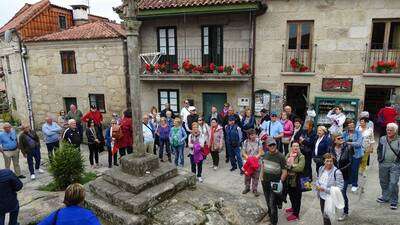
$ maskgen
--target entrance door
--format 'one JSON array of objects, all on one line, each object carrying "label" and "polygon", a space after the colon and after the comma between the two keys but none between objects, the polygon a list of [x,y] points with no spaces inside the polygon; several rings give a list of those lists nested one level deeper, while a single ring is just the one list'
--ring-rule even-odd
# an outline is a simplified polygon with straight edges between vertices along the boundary
[{"label": "entrance door", "polygon": [[285,84],[286,105],[290,105],[291,106],[294,113],[304,121],[306,114],[307,107],[308,97],[309,84]]},{"label": "entrance door", "polygon": [[73,104],[78,107],[77,104],[77,99],[74,97],[65,97],[64,100],[65,112],[69,112],[70,111],[70,107],[72,103]]},{"label": "entrance door", "polygon": [[210,65],[208,64],[213,63],[216,65],[223,65],[223,27],[218,25],[219,26],[216,25],[212,26],[203,26],[202,29],[202,64],[205,65]]},{"label": "entrance door", "polygon": [[222,110],[224,103],[227,102],[227,97],[226,93],[203,93],[203,115],[206,116],[211,112],[211,108],[213,105],[217,107],[218,111]]},{"label": "entrance door", "polygon": [[369,112],[371,120],[376,121],[376,115],[380,109],[384,107],[385,103],[386,102],[390,100],[391,96],[394,91],[394,87],[371,86],[367,86],[366,89],[365,93],[364,110]]}]

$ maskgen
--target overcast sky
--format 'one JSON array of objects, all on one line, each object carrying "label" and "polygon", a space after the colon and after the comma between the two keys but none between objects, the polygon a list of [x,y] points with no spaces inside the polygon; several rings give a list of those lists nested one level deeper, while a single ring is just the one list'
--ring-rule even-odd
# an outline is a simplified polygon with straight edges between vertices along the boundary
[{"label": "overcast sky", "polygon": [[[85,3],[85,5],[89,1],[90,9],[90,13],[93,14],[109,18],[110,19],[119,22],[120,20],[118,16],[111,8],[122,4],[121,0],[50,0],[51,3],[57,5],[65,7],[70,9],[69,5],[74,4],[78,4]],[[12,18],[19,9],[26,3],[35,3],[40,0],[0,0],[0,27],[1,27]]]}]

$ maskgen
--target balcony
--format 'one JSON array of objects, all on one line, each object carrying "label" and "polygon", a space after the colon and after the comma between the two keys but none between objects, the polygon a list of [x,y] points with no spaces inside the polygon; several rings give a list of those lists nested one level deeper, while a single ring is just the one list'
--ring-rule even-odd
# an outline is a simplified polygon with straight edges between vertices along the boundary
[{"label": "balcony", "polygon": [[[220,81],[229,82],[244,82],[250,80],[251,76],[251,63],[252,49],[244,48],[235,48],[213,49],[204,50],[200,48],[186,48],[184,49],[178,49],[175,55],[169,54],[161,54],[160,58],[157,63],[151,64],[148,59],[147,64],[143,59],[141,65],[141,73],[140,80],[145,81],[212,81],[216,82]],[[155,50],[153,51],[145,51],[148,52],[158,52]]]},{"label": "balcony", "polygon": [[317,43],[310,49],[288,49],[287,45],[282,45],[282,60],[281,75],[288,76],[315,76],[315,70]]},{"label": "balcony", "polygon": [[377,44],[373,44],[371,49],[367,43],[366,45],[364,64],[363,76],[370,77],[400,77],[400,70],[399,66],[400,62],[400,48],[393,49],[383,48]]}]

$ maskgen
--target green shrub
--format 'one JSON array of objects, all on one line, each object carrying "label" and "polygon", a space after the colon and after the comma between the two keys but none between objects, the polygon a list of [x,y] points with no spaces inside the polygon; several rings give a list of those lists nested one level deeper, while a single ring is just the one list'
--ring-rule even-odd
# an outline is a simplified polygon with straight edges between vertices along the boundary
[{"label": "green shrub", "polygon": [[63,190],[69,185],[73,183],[81,183],[84,171],[84,160],[80,152],[73,146],[65,142],[62,142],[60,147],[55,153],[53,159],[50,163],[49,171],[52,175],[54,179],[55,185],[58,190]]}]

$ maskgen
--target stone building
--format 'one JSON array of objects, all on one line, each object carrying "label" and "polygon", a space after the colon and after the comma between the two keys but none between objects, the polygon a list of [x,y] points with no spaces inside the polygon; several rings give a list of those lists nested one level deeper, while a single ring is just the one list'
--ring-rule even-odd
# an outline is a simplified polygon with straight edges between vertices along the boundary
[{"label": "stone building", "polygon": [[[349,117],[354,117],[360,110],[365,109],[374,115],[386,100],[399,101],[400,87],[400,25],[400,1],[393,0],[377,1],[353,0],[355,1],[339,0],[324,1],[320,0],[304,0],[274,1],[267,1],[268,9],[266,13],[257,17],[256,26],[255,91],[263,90],[264,94],[256,94],[256,106],[273,107],[274,96],[281,99],[280,103],[286,103],[294,106],[298,114],[303,115],[307,103],[315,103],[319,114],[318,123],[324,124],[326,111],[336,103],[341,103],[347,112]],[[379,61],[389,64],[395,62],[398,67],[385,71],[381,68],[371,67]]]},{"label": "stone building", "polygon": [[[198,0],[183,4],[184,3],[173,4],[169,1],[139,1],[139,19],[143,21],[140,33],[142,54],[150,54],[149,61],[154,56],[150,53],[160,52],[160,58],[158,64],[160,71],[146,71],[146,62],[142,60],[143,64],[141,79],[142,89],[142,112],[148,112],[152,106],[156,106],[159,110],[163,109],[165,103],[169,103],[175,113],[179,113],[183,100],[188,99],[191,104],[196,106],[200,114],[209,113],[212,105],[216,105],[220,110],[225,102],[229,102],[237,109],[250,105],[252,94],[252,82],[253,48],[254,41],[253,32],[256,13],[262,12],[265,6],[258,0],[222,1],[208,1]],[[185,71],[183,64],[185,60],[189,60],[192,65],[200,67],[201,72],[197,67],[191,72]],[[233,66],[234,66],[231,76],[222,71],[224,66]],[[236,70],[243,66],[248,66],[249,70],[241,74]]]},{"label": "stone building", "polygon": [[[105,18],[88,14],[86,5],[72,6],[73,10],[68,9],[51,4],[48,0],[42,0],[32,5],[27,4],[6,24],[0,29],[0,33],[3,37],[7,30],[12,30],[12,37],[10,43],[3,38],[0,42],[0,64],[5,68],[7,93],[14,117],[18,118],[23,122],[29,122],[28,99],[26,93],[30,93],[33,115],[36,127],[43,122],[46,113],[58,114],[59,110],[69,110],[69,104],[77,104],[78,108],[84,112],[88,111],[90,105],[97,105],[106,118],[110,118],[113,112],[121,113],[127,106],[126,89],[125,40],[124,31],[120,25],[112,22]],[[26,62],[26,68],[29,85],[25,84],[22,62]]]}]

